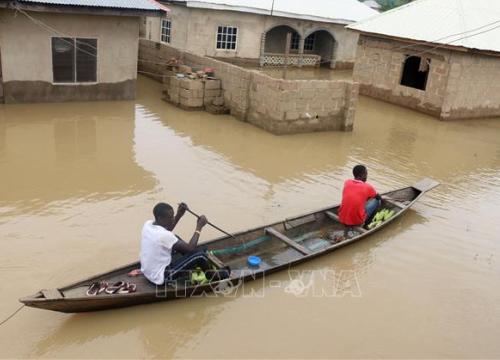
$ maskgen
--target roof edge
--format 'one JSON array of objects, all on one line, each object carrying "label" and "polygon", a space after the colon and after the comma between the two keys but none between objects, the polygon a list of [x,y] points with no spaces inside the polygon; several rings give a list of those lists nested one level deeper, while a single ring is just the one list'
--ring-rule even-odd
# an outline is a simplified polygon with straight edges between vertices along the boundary
[{"label": "roof edge", "polygon": [[158,7],[158,10],[138,9],[91,6],[52,4],[38,4],[13,0],[14,1],[0,1],[0,8],[14,9],[12,10],[21,9],[26,11],[45,12],[56,12],[74,14],[104,15],[115,16],[156,16],[154,17],[162,16],[170,10],[166,7],[157,3]]},{"label": "roof edge", "polygon": [[265,9],[245,6],[235,6],[224,4],[217,4],[186,0],[184,1],[171,1],[172,3],[185,4],[186,7],[191,8],[207,9],[229,11],[243,12],[261,15],[274,16],[313,21],[324,22],[345,25],[353,24],[356,21],[345,19],[337,19],[325,18],[312,15],[302,14],[304,15],[275,10],[273,11]]},{"label": "roof edge", "polygon": [[[491,56],[500,57],[500,53],[492,50],[487,50],[475,48],[471,48],[467,47],[450,44],[437,43],[433,42],[429,42],[424,40],[420,40],[408,38],[398,37],[390,35],[383,34],[364,31],[352,29],[347,26],[347,30],[356,32],[362,35],[366,35],[370,37],[375,37],[399,41],[403,42],[412,43],[416,45],[427,46],[433,48],[433,50],[452,50],[459,51],[465,53],[482,54]],[[398,50],[397,46],[394,50]]]},{"label": "roof edge", "polygon": [[354,24],[349,25],[348,28],[352,29],[356,26],[358,25],[362,25],[376,18],[380,17],[384,17],[393,13],[396,12],[400,11],[406,8],[414,5],[419,2],[424,2],[430,0],[417,0],[408,3],[404,5],[391,9],[387,11],[376,14],[375,15],[370,17],[354,23]]}]

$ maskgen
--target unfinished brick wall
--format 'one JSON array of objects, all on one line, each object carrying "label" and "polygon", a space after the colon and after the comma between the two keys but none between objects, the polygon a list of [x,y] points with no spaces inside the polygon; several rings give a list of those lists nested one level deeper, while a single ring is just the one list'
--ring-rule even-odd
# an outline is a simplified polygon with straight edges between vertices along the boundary
[{"label": "unfinished brick wall", "polygon": [[182,58],[183,53],[175,48],[168,46],[163,46],[159,43],[141,40],[139,46],[138,73],[145,75],[163,83],[163,77],[172,75],[168,72],[167,63],[171,58]]},{"label": "unfinished brick wall", "polygon": [[143,60],[155,60],[139,62],[140,71],[156,72],[163,74],[155,77],[161,79],[162,75],[171,76],[161,62],[176,56],[189,66],[198,68],[211,67],[215,70],[216,77],[221,80],[225,106],[230,109],[231,114],[240,120],[247,121],[266,130],[276,134],[284,134],[328,130],[338,130],[351,131],[353,127],[354,117],[357,101],[359,86],[353,82],[342,80],[284,80],[273,78],[258,71],[245,69],[238,66],[210,58],[178,50],[163,44],[159,45],[149,40],[141,39],[139,55]]},{"label": "unfinished brick wall", "polygon": [[485,117],[493,117],[500,116],[500,57],[496,57],[477,54],[463,54],[455,52],[451,56],[450,62],[451,66],[449,74],[445,100],[443,106],[441,118],[446,119],[455,119]]},{"label": "unfinished brick wall", "polygon": [[358,97],[359,86],[348,81],[295,80],[283,80],[275,79],[261,73],[253,73],[250,90],[250,109],[248,115],[248,121],[273,133],[293,133],[309,131],[336,130],[351,131],[353,126],[355,109]]},{"label": "unfinished brick wall", "polygon": [[180,78],[173,76],[169,79],[168,84],[164,82],[165,85],[164,90],[165,96],[164,100],[169,102],[186,110],[205,110],[215,114],[222,114],[227,112],[223,105],[224,101],[222,96],[221,81],[218,79],[198,79]]},{"label": "unfinished brick wall", "polygon": [[[407,107],[440,117],[446,91],[448,69],[449,52],[438,49],[421,54],[426,49],[421,47],[408,47],[407,43],[361,35],[359,40],[356,61],[353,73],[353,80],[360,83],[360,93],[389,102]],[[427,86],[425,91],[406,86],[400,84],[405,57],[413,54],[432,59],[428,79]]]},{"label": "unfinished brick wall", "polygon": [[[394,40],[378,38],[373,36],[361,35],[359,42],[356,62],[353,74],[353,80],[360,83],[360,93],[366,95],[433,115],[441,119],[455,119],[500,116],[500,57],[489,56],[480,54],[446,49],[438,49],[411,44]],[[425,90],[414,89],[400,84],[404,62],[406,55],[415,55],[431,59],[430,69]]]}]

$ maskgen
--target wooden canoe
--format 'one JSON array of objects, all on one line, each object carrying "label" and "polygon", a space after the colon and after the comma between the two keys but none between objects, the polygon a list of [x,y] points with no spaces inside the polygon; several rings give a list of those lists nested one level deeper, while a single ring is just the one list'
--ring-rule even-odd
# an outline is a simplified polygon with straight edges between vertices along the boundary
[{"label": "wooden canoe", "polygon": [[[19,300],[27,306],[44,309],[69,313],[95,311],[190,297],[196,295],[213,292],[223,292],[237,285],[315,258],[362,239],[387,226],[401,216],[428,191],[439,185],[435,180],[425,179],[415,185],[383,194],[383,207],[396,211],[394,216],[371,230],[356,228],[342,241],[333,244],[325,235],[334,232],[344,233],[345,227],[337,220],[338,205],[261,227],[236,233],[234,238],[226,236],[209,241],[199,246],[215,254],[218,259],[231,268],[231,275],[229,279],[205,285],[193,285],[189,283],[158,287],[148,281],[141,275],[137,277],[127,277],[129,272],[140,267],[139,261],[102,274],[97,275],[61,288],[40,291],[33,295]],[[129,294],[100,294],[96,296],[87,296],[86,292],[91,283],[102,280],[111,283],[122,280],[137,284],[137,292]],[[247,258],[251,255],[257,255],[263,260],[258,268],[248,267]]]}]

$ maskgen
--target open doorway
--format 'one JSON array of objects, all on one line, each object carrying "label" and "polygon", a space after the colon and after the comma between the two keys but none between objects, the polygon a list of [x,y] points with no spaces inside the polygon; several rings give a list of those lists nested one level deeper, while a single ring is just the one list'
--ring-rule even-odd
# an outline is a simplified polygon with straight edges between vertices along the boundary
[{"label": "open doorway", "polygon": [[335,39],[329,31],[323,30],[319,30],[310,34],[305,38],[304,43],[304,54],[315,54],[320,56],[321,60],[320,65],[326,67],[333,67],[334,65],[335,47],[336,43]]},{"label": "open doorway", "polygon": [[2,67],[1,54],[1,47],[0,49],[0,103],[4,104],[4,100],[3,83]]}]

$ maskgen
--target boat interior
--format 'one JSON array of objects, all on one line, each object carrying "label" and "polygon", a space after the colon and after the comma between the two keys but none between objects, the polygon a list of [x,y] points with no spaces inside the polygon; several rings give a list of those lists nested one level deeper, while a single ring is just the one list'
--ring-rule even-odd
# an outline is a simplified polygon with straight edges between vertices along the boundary
[{"label": "boat interior", "polygon": [[[240,234],[234,238],[225,238],[209,244],[206,249],[211,252],[226,265],[230,266],[237,277],[240,273],[246,273],[258,271],[263,271],[299,260],[304,257],[325,251],[329,248],[343,246],[342,242],[350,242],[376,230],[386,223],[383,223],[370,231],[364,227],[347,227],[340,223],[338,216],[339,206],[310,214],[288,219],[272,225],[255,229]],[[393,219],[410,205],[421,192],[412,187],[384,194],[380,209],[388,209],[394,211]],[[249,256],[257,256],[261,259],[261,263],[257,269],[248,265],[247,260]]]},{"label": "boat interior", "polygon": [[[360,227],[353,227],[347,228],[339,222],[338,213],[339,206],[292,218],[273,224],[238,233],[231,237],[224,237],[199,245],[205,250],[218,262],[231,267],[231,278],[238,278],[263,272],[299,261],[307,257],[321,253],[357,240],[377,230],[387,223],[393,220],[402,212],[408,208],[421,192],[413,187],[409,187],[384,194],[381,208],[393,210],[395,215],[377,227],[370,230]],[[111,284],[121,281],[134,283],[137,287],[136,294],[152,293],[158,290],[156,286],[148,281],[143,275],[130,277],[128,273],[140,267],[139,263],[134,263],[107,273],[95,276],[60,289],[42,290],[34,297],[40,299],[77,298],[85,298],[89,285],[97,281],[105,281]],[[248,264],[248,256],[257,256],[262,260],[257,268]],[[103,292],[95,297],[111,296]],[[191,286],[188,281],[184,286]],[[173,256],[181,256],[179,253]]]}]

